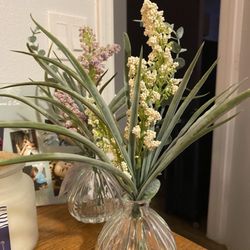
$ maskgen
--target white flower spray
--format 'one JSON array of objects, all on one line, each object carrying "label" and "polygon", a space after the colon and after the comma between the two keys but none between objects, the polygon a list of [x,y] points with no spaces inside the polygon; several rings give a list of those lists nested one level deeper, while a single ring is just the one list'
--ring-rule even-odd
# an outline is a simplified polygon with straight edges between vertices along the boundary
[{"label": "white flower spray", "polygon": [[[162,102],[166,101],[171,96],[176,92],[178,88],[179,80],[174,78],[178,65],[174,60],[171,53],[172,43],[170,39],[173,31],[173,27],[165,22],[162,11],[158,11],[158,6],[154,3],[148,0],[145,0],[141,9],[142,21],[144,29],[144,35],[148,37],[147,43],[151,48],[152,50],[148,56],[148,60],[142,59],[139,103],[138,116],[138,124],[132,129],[132,133],[136,136],[137,142],[137,155],[141,155],[146,150],[152,151],[159,146],[161,142],[156,139],[155,125],[163,118],[159,112]],[[127,62],[129,81],[130,101],[133,102],[135,78],[139,63],[139,58],[132,56],[128,58],[128,64]],[[125,138],[128,139],[129,137],[131,110],[127,110],[127,123],[125,129]]]}]

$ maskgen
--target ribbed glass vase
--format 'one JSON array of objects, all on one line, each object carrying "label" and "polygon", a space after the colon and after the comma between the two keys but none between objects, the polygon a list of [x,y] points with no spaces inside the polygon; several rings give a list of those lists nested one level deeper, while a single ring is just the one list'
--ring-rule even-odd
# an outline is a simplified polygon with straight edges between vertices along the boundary
[{"label": "ribbed glass vase", "polygon": [[173,250],[177,249],[173,235],[167,224],[160,215],[150,208],[148,202],[140,201],[128,201],[124,203],[124,209],[120,212],[114,216],[107,222],[105,224],[98,238],[95,250],[114,250],[112,249],[127,250]]},{"label": "ribbed glass vase", "polygon": [[68,208],[71,215],[79,221],[86,223],[101,223],[108,220],[112,216],[121,209],[121,195],[120,191],[121,189],[118,182],[112,175],[107,172],[103,170],[98,169],[94,167],[83,167],[73,183],[68,195]]}]

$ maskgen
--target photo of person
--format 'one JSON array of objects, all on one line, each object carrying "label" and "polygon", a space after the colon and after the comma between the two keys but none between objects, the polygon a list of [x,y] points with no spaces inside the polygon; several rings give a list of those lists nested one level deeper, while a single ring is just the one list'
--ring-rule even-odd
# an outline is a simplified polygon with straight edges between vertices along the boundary
[{"label": "photo of person", "polygon": [[0,151],[4,150],[3,149],[3,141],[4,129],[2,128],[0,128]]},{"label": "photo of person", "polygon": [[35,130],[31,129],[32,130],[24,130],[12,132],[11,131],[10,135],[12,146],[13,152],[22,155],[30,155],[37,154],[38,152],[38,146],[37,139],[36,135]]},{"label": "photo of person", "polygon": [[50,166],[52,182],[54,194],[56,196],[58,196],[61,186],[61,185],[66,174],[69,168],[73,166],[73,164],[72,162],[56,161],[51,161],[49,164]]},{"label": "photo of person", "polygon": [[43,167],[38,166],[34,165],[35,166],[30,165],[29,166],[25,166],[23,169],[23,172],[29,175],[32,179],[34,183],[34,187],[37,192],[37,190],[46,189],[48,186],[48,184],[45,173],[45,168]]}]

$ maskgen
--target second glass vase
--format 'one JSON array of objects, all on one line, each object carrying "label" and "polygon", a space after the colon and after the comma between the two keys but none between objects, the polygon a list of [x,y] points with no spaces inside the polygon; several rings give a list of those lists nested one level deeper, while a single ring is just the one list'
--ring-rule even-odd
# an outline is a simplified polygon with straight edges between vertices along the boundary
[{"label": "second glass vase", "polygon": [[86,223],[101,223],[106,221],[117,212],[121,209],[121,189],[116,179],[110,174],[104,170],[101,170],[94,167],[83,167],[80,171],[75,179],[73,184],[69,192],[67,201],[70,214],[79,221]]},{"label": "second glass vase", "polygon": [[130,249],[131,250],[137,250],[141,249],[146,250],[177,250],[174,237],[172,233],[167,224],[161,216],[149,207],[149,203],[144,201],[125,201],[123,205],[124,209],[112,217],[104,226],[101,232],[98,237],[98,239],[95,250],[111,250],[115,249],[124,250]]}]

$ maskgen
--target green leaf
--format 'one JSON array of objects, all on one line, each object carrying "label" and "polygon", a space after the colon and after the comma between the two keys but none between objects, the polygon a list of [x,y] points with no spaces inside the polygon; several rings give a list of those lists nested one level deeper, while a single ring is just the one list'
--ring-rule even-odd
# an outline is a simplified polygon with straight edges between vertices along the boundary
[{"label": "green leaf", "polygon": [[185,65],[185,60],[181,57],[177,57],[179,58],[175,58],[174,61],[175,62],[179,63],[178,64],[177,70],[178,70],[184,67]]},{"label": "green leaf", "polygon": [[126,117],[126,112],[124,112],[122,113],[117,115],[116,120],[119,121],[124,118]]},{"label": "green leaf", "polygon": [[163,120],[163,124],[158,134],[157,139],[157,140],[161,140],[162,137],[173,117],[175,112],[178,107],[190,78],[196,64],[200,56],[204,44],[202,44],[202,45],[197,52],[195,56],[187,70],[181,82],[177,91],[173,97],[167,112]]},{"label": "green leaf", "polygon": [[[130,193],[131,193],[131,188],[133,192],[135,188],[136,189],[134,185],[129,178],[122,171],[117,168],[113,167],[110,163],[80,155],[75,154],[63,153],[43,153],[39,154],[26,156],[18,156],[14,158],[7,160],[0,160],[0,166],[4,166],[9,165],[21,163],[31,162],[44,161],[52,161],[56,160],[81,162],[85,163],[89,165],[94,165],[96,168],[103,169],[123,179],[123,181],[127,184],[122,187]],[[21,169],[24,166],[20,166]]]},{"label": "green leaf", "polygon": [[36,36],[32,35],[34,36],[31,36],[28,38],[29,42],[33,43],[37,40]]},{"label": "green leaf", "polygon": [[35,51],[38,51],[39,46],[37,45],[30,45],[30,48]]},{"label": "green leaf", "polygon": [[183,27],[179,27],[176,32],[176,36],[179,40],[180,39],[183,37],[184,33],[184,28]]},{"label": "green leaf", "polygon": [[115,74],[107,81],[103,84],[99,90],[100,94],[102,94],[102,93],[109,84],[110,83],[111,83],[113,79],[114,79],[117,74],[118,73]]},{"label": "green leaf", "polygon": [[111,163],[110,162],[110,160],[103,151],[98,148],[95,144],[85,137],[81,135],[80,134],[68,129],[61,126],[42,123],[38,122],[26,121],[22,121],[8,122],[0,121],[0,127],[7,128],[30,128],[39,130],[48,131],[63,135],[77,141],[81,143],[87,147],[95,153],[99,158],[105,162]]},{"label": "green leaf", "polygon": [[81,95],[86,96],[86,92],[84,95],[80,90],[73,79],[71,79],[73,78],[66,73],[67,72],[62,72],[62,75],[65,80],[66,81],[69,88],[77,92],[83,94]]},{"label": "green leaf", "polygon": [[120,99],[124,97],[125,97],[126,91],[125,87],[121,88],[115,96],[114,96],[109,105],[109,108],[112,110],[115,105],[116,107],[117,101],[118,103]]},{"label": "green leaf", "polygon": [[128,68],[127,64],[128,62],[128,58],[131,57],[131,46],[129,37],[127,33],[124,33],[123,36],[124,55],[124,68],[123,72],[124,78],[124,84],[126,96],[127,102],[126,100],[127,105],[127,109],[129,109],[131,105],[129,92],[129,88],[128,81],[129,81],[128,76]]},{"label": "green leaf", "polygon": [[173,41],[171,43],[171,51],[177,54],[180,53],[181,49],[181,47],[177,42]]},{"label": "green leaf", "polygon": [[76,92],[62,86],[54,83],[44,82],[25,82],[23,83],[15,84],[2,87],[0,89],[23,86],[32,86],[30,85],[39,86],[44,86],[54,88],[62,91],[68,94],[72,97],[79,100],[82,104],[90,109],[101,121],[105,123],[105,121],[102,115],[99,111],[94,105],[90,103],[88,99],[82,96]]},{"label": "green leaf", "polygon": [[238,84],[234,84],[230,86],[220,94],[210,99],[206,102],[200,107],[197,110],[190,118],[185,125],[181,130],[177,136],[173,141],[167,150],[174,145],[179,138],[187,132],[187,131],[191,126],[204,112],[204,111],[216,101],[216,106],[222,103],[234,93],[241,85],[244,81],[244,80]]},{"label": "green leaf", "polygon": [[181,53],[186,52],[188,50],[184,48],[182,48],[180,52]]},{"label": "green leaf", "polygon": [[[58,60],[51,59],[51,58],[36,54],[37,53],[32,53],[21,51],[13,50],[13,52],[31,56],[37,61],[42,68],[55,78],[57,79],[54,70],[53,72],[49,66],[46,67],[46,64],[50,63],[56,66],[73,78],[78,82],[82,84],[82,85],[87,91],[87,86],[84,85],[84,83],[77,73],[74,71],[69,67],[64,64],[57,61]],[[30,48],[32,47],[27,44],[27,47]],[[43,64],[40,63],[43,62]],[[59,80],[58,80],[59,82],[61,81]]]},{"label": "green leaf", "polygon": [[58,67],[57,67],[54,65],[50,65],[50,67],[56,74],[58,71]]},{"label": "green leaf", "polygon": [[42,49],[38,51],[38,54],[44,56],[46,54],[45,50]]},{"label": "green leaf", "polygon": [[133,96],[133,100],[131,108],[130,124],[129,131],[129,139],[128,150],[132,165],[135,172],[135,164],[136,144],[136,140],[135,136],[132,132],[133,128],[137,125],[138,121],[138,111],[139,105],[140,91],[141,71],[141,66],[143,54],[143,49],[141,48],[140,54],[140,58],[136,76],[134,89]]},{"label": "green leaf", "polygon": [[15,99],[25,104],[30,107],[44,116],[48,119],[52,121],[53,123],[58,124],[58,118],[59,118],[56,114],[52,115],[44,109],[37,105],[36,105],[25,98],[12,95],[8,94],[0,94],[0,96]]},{"label": "green leaf", "polygon": [[179,121],[182,115],[185,111],[188,106],[195,97],[198,92],[204,84],[211,73],[215,67],[217,63],[217,61],[215,61],[212,65],[202,77],[194,87],[177,110],[175,114],[171,117],[171,120],[168,124],[168,126],[165,130],[161,138],[161,144],[157,149],[153,159],[152,164],[154,164],[158,158],[163,147],[168,140],[176,125]]},{"label": "green leaf", "polygon": [[150,201],[157,193],[159,191],[161,183],[160,182],[158,179],[156,179],[152,181],[147,187],[144,192],[142,196],[142,200]]},{"label": "green leaf", "polygon": [[77,115],[64,105],[57,101],[53,99],[48,97],[36,96],[28,96],[28,98],[36,99],[45,101],[48,105],[51,104],[60,110],[67,114],[71,120],[75,123],[76,127],[80,130],[83,135],[92,140],[93,140],[92,134],[90,132],[86,126],[85,122],[80,119]]},{"label": "green leaf", "polygon": [[112,107],[110,107],[112,113],[115,113],[122,108],[126,106],[126,98],[125,96],[121,98],[120,97],[119,101],[116,102],[114,106],[113,104]]},{"label": "green leaf", "polygon": [[[195,122],[182,137],[180,137],[172,148],[164,152],[156,164],[155,163],[154,171],[150,173],[149,177],[145,181],[138,195],[138,199],[143,196],[144,192],[149,184],[150,185],[151,181],[155,179],[173,160],[191,144],[202,136],[211,131],[214,128],[209,126],[212,124],[223,115],[230,110],[246,99],[250,97],[250,88],[242,93],[238,94],[234,97],[227,99],[219,105],[214,104],[210,109],[201,116]],[[234,115],[214,126],[220,125],[236,116]]]},{"label": "green leaf", "polygon": [[[33,56],[35,60],[45,72],[45,79],[48,79],[48,75],[49,75],[53,78],[54,82],[59,83],[60,83],[63,85],[67,86],[67,84],[65,81],[65,79],[60,77],[61,76],[57,74],[58,70],[56,71],[57,66],[56,66],[53,64],[49,65],[48,61],[42,59],[47,57],[43,57],[45,56],[35,54],[33,50],[32,50],[30,45],[26,43],[27,47],[31,53],[23,53],[26,54]],[[15,52],[22,53],[24,52],[15,51]]]},{"label": "green leaf", "polygon": [[62,61],[59,57],[55,51],[53,51],[53,53],[56,59],[61,63],[62,63]]}]

